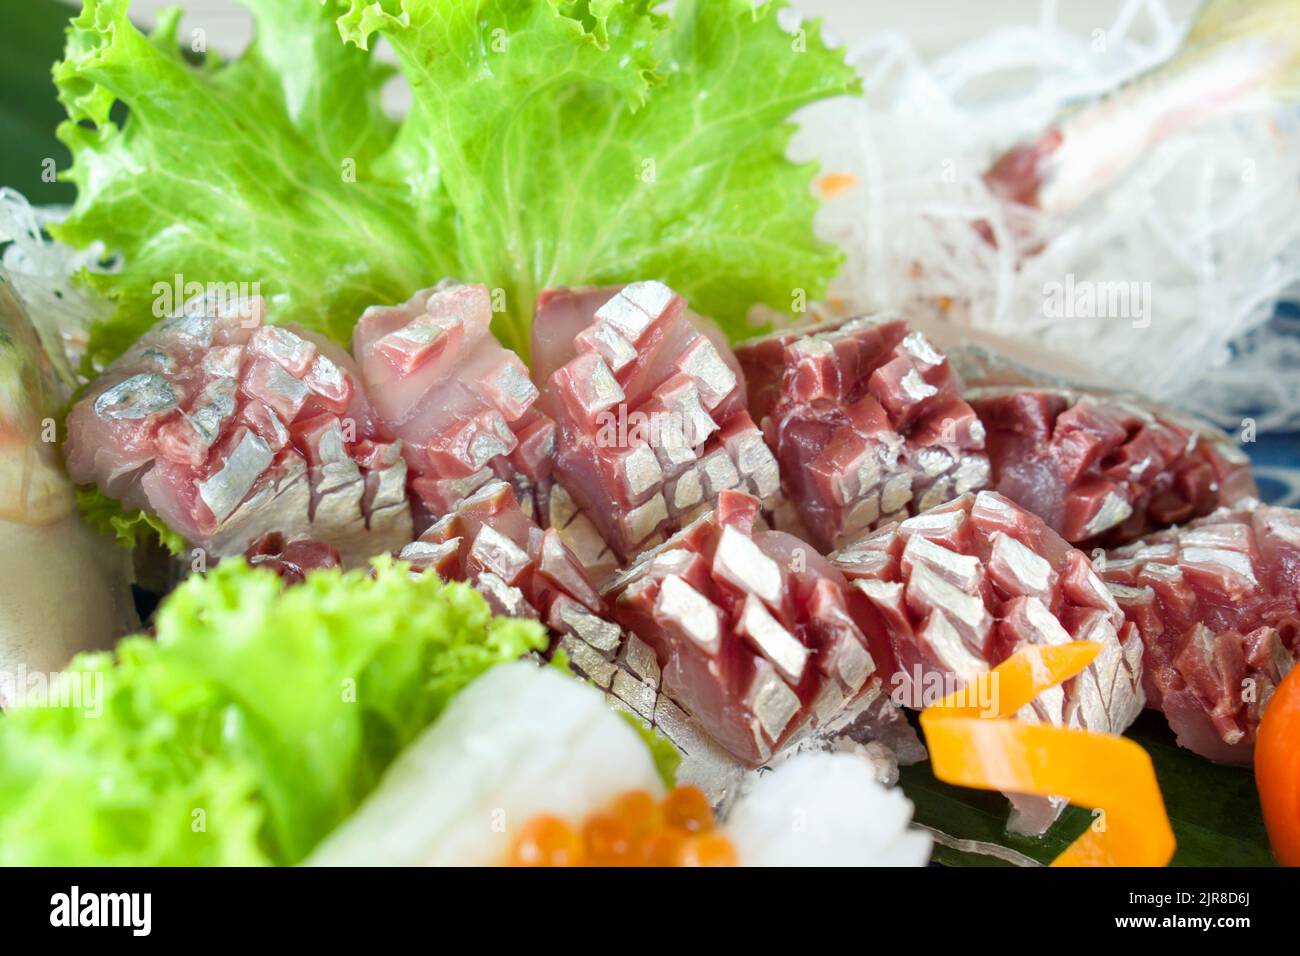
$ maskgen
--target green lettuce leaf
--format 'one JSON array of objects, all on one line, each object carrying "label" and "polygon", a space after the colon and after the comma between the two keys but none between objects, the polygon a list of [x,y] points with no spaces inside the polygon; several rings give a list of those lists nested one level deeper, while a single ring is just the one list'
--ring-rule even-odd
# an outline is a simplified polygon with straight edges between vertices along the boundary
[{"label": "green lettuce leaf", "polygon": [[76,489],[77,504],[83,517],[90,525],[103,533],[112,536],[119,545],[133,550],[152,537],[174,557],[184,553],[187,544],[182,536],[168,527],[161,519],[140,509],[128,513],[119,502],[106,496],[96,486],[83,486]]},{"label": "green lettuce leaf", "polygon": [[[818,296],[839,264],[838,254],[813,236],[812,166],[791,164],[784,156],[795,109],[856,88],[854,73],[821,40],[814,22],[789,35],[775,22],[779,4],[736,0],[679,0],[671,17],[654,13],[651,0],[245,0],[254,13],[258,39],[240,59],[192,64],[178,52],[177,15],[164,16],[150,38],[129,24],[125,0],[86,0],[53,75],[69,117],[58,133],[73,153],[77,200],[58,237],[79,246],[99,238],[125,257],[120,271],[85,277],[118,308],[91,336],[92,365],[112,358],[156,320],[156,301],[177,274],[192,284],[258,282],[276,321],[294,321],[344,340],[365,305],[399,300],[448,274],[498,290],[496,330],[506,344],[526,355],[534,296],[544,286],[654,278],[666,280],[735,336],[752,332],[745,315],[756,302],[787,310],[797,288]],[[380,110],[379,91],[388,74],[368,50],[377,34],[390,40],[414,99],[407,117],[394,123]]]},{"label": "green lettuce leaf", "polygon": [[[54,79],[69,117],[57,131],[75,159],[68,176],[77,186],[77,198],[68,221],[52,231],[76,247],[98,239],[124,256],[120,272],[86,274],[89,285],[117,302],[113,317],[92,330],[89,359],[98,364],[118,355],[176,302],[158,297],[177,282],[257,284],[281,321],[296,321],[346,340],[355,319],[368,303],[401,299],[454,266],[436,230],[423,229],[401,188],[377,181],[369,169],[394,130],[378,106],[379,88],[388,73],[365,53],[341,43],[331,16],[318,0],[248,0],[258,19],[258,37],[243,58],[227,64],[212,56],[196,67],[182,56],[177,35],[179,10],[164,13],[151,37],[145,37],[129,22],[125,0],[86,0],[82,13],[69,26],[65,59],[54,66]],[[114,121],[118,102],[130,109],[124,124]]]},{"label": "green lettuce leaf", "polygon": [[533,622],[492,618],[483,598],[465,584],[444,584],[431,574],[412,579],[403,563],[379,560],[374,578],[364,571],[312,573],[305,584],[285,589],[273,573],[233,560],[183,584],[159,607],[156,638],[128,637],[111,655],[80,656],[61,679],[66,706],[22,706],[0,716],[0,863],[30,865],[295,863],[361,802],[398,751],[439,715],[456,693],[489,667],[546,645],[543,629]]},{"label": "green lettuce leaf", "polygon": [[638,733],[650,753],[659,776],[666,787],[671,789],[676,783],[676,775],[682,760],[681,754],[669,739],[656,729],[634,714],[624,711],[621,714]]}]

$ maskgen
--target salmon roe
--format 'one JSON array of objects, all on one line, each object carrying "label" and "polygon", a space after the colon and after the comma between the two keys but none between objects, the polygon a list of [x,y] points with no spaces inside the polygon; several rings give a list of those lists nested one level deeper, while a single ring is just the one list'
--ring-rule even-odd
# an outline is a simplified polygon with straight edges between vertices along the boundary
[{"label": "salmon roe", "polygon": [[560,867],[584,865],[584,844],[581,835],[565,821],[555,816],[542,815],[527,822],[516,839],[511,855],[511,865],[537,867]]},{"label": "salmon roe", "polygon": [[556,816],[542,815],[527,822],[514,841],[510,856],[511,866],[630,866],[669,867],[673,866],[720,867],[737,865],[737,854],[731,842],[717,830],[712,807],[702,791],[692,785],[675,788],[660,802],[644,789],[620,794],[606,810],[593,814],[576,826]]}]

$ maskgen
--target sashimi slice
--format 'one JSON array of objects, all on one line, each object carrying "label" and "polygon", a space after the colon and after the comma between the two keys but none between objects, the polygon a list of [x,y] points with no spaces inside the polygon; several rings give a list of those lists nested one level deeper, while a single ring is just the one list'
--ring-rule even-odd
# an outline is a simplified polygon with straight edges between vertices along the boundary
[{"label": "sashimi slice", "polygon": [[[864,536],[831,556],[831,564],[851,581],[853,597],[849,607],[898,699],[918,710],[963,687],[977,695],[997,692],[985,682],[989,671],[1024,646],[1089,640],[1103,645],[1098,658],[1080,675],[1038,697],[1017,715],[1021,720],[1121,734],[1142,708],[1142,643],[1135,625],[1127,621],[1085,555],[1052,531],[1042,520],[998,494],[988,491],[964,497]],[[1012,829],[1040,833],[1061,812],[1063,802],[1013,795]]]},{"label": "sashimi slice", "polygon": [[[779,489],[776,464],[744,407],[745,385],[735,358],[709,323],[687,311],[685,300],[660,282],[638,282],[617,288],[546,291],[540,298],[533,334],[535,373],[543,387],[538,407],[556,423],[554,483],[564,490],[535,507],[539,520],[560,530],[599,576],[657,543],[707,509],[723,489],[742,488],[768,500]],[[613,556],[609,561],[592,542],[592,530]]]},{"label": "sashimi slice", "polygon": [[737,353],[749,384],[749,405],[779,463],[786,502],[774,512],[775,525],[804,535],[821,549],[831,550],[863,532],[941,504],[956,496],[985,487],[989,476],[983,428],[959,393],[960,385],[947,360],[924,335],[910,330],[901,319],[866,317],[767,336],[739,347]]},{"label": "sashimi slice", "polygon": [[870,719],[883,723],[902,718],[887,700],[866,638],[847,611],[848,587],[844,577],[811,547],[785,533],[755,530],[760,500],[738,491],[723,491],[714,508],[620,574],[606,587],[616,620],[653,654],[654,666],[669,701],[689,715],[724,748],[747,766],[758,766],[801,737],[828,730],[849,714],[873,713]]},{"label": "sashimi slice", "polygon": [[350,357],[339,347],[291,327],[265,326],[266,302],[258,297],[228,302],[194,299],[176,316],[162,320],[97,379],[69,413],[65,456],[74,481],[95,485],[128,508],[140,508],[159,517],[194,546],[217,558],[240,553],[267,532],[312,536],[337,548],[349,566],[399,546],[412,536],[401,446],[376,426]]},{"label": "sashimi slice", "polygon": [[1245,455],[1221,433],[1211,427],[1125,397],[1079,394],[1067,390],[1011,387],[978,389],[967,396],[985,428],[995,490],[1035,513],[1069,541],[1084,549],[1118,546],[1154,530],[1185,522],[1258,493]]},{"label": "sashimi slice", "polygon": [[1260,717],[1275,689],[1300,655],[1300,511],[1246,500],[1174,529],[1162,532],[1107,553],[1101,574],[1129,622],[1136,627],[1144,643],[1144,681],[1149,706],[1162,711],[1182,746],[1216,761],[1243,764],[1251,762]]},{"label": "sashimi slice", "polygon": [[494,477],[509,478],[522,492],[549,475],[554,434],[550,423],[532,408],[538,393],[523,362],[490,334],[491,302],[487,287],[446,282],[419,292],[401,306],[367,308],[354,329],[353,346],[364,384],[383,426],[402,441],[413,490],[429,516],[436,519],[452,510],[457,502]]}]

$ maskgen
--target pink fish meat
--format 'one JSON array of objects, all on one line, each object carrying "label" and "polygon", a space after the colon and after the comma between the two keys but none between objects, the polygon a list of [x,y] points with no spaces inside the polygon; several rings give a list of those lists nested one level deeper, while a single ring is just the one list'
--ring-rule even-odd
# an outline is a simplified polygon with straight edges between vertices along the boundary
[{"label": "pink fish meat", "polygon": [[1257,493],[1247,459],[1221,432],[1127,398],[1078,394],[1064,389],[1012,388],[977,389],[967,396],[987,431],[987,445],[993,471],[993,489],[1042,517],[1058,533],[1081,548],[1116,546],[1151,531],[1188,520]]},{"label": "pink fish meat", "polygon": [[847,581],[824,558],[798,538],[783,532],[756,530],[760,500],[740,491],[723,491],[712,508],[664,544],[648,552],[615,578],[606,590],[616,620],[655,652],[666,694],[697,721],[722,747],[748,766],[760,766],[778,749],[802,734],[828,725],[852,704],[868,700],[881,702],[881,683],[866,638],[847,612]]},{"label": "pink fish meat", "polygon": [[[743,488],[767,500],[778,491],[777,466],[745,408],[745,387],[738,365],[717,329],[687,311],[685,300],[660,282],[638,282],[619,288],[547,291],[540,296],[533,334],[535,373],[543,384],[539,407],[557,424],[554,482],[562,490],[537,510],[544,523],[561,530],[583,559],[605,573],[661,540],[702,512],[724,489]],[[608,559],[592,546],[592,529],[613,557]]]},{"label": "pink fish meat", "polygon": [[[520,509],[510,484],[496,478],[471,493],[398,555],[420,571],[435,571],[445,579],[467,581],[482,593],[497,614],[540,619],[558,633],[576,631],[590,635],[591,629],[618,630],[604,621],[605,603],[579,560],[566,548],[555,529],[542,529]],[[615,638],[605,640],[612,648]]]},{"label": "pink fish meat", "polygon": [[[851,581],[854,597],[850,609],[893,687],[909,705],[919,707],[937,702],[925,696],[927,686],[954,689],[982,680],[981,676],[1022,647],[1087,640],[1102,644],[1101,654],[1087,670],[1059,687],[1047,690],[1021,711],[1020,719],[1111,733],[1123,732],[1142,708],[1142,641],[1083,553],[1071,547],[1038,518],[997,493],[971,494],[869,534],[831,556],[831,564]],[[1053,821],[1062,805],[1056,801],[1014,796],[1013,829],[1038,833]]]},{"label": "pink fish meat", "polygon": [[1102,575],[1128,620],[1137,628],[1145,644],[1144,679],[1149,705],[1163,712],[1181,745],[1218,762],[1250,763],[1260,716],[1276,687],[1300,655],[1300,510],[1261,505],[1251,499],[1108,553]]},{"label": "pink fish meat", "polygon": [[256,297],[229,303],[195,299],[177,316],[163,320],[99,376],[69,414],[65,453],[70,474],[77,483],[94,484],[127,507],[144,509],[215,558],[239,553],[264,534],[309,535],[336,546],[350,565],[395,547],[412,535],[401,447],[377,426],[348,354],[331,343],[290,327],[263,325],[267,304]]},{"label": "pink fish meat", "polygon": [[554,425],[532,409],[538,394],[521,359],[499,343],[490,331],[491,303],[487,287],[446,282],[419,292],[401,306],[371,306],[354,327],[353,347],[366,389],[384,426],[402,440],[413,491],[428,514],[436,519],[452,510],[458,501],[497,476],[528,487],[548,476],[554,449]]},{"label": "pink fish meat", "polygon": [[301,584],[311,571],[340,567],[342,562],[339,552],[329,544],[305,537],[299,537],[286,541],[285,536],[278,532],[270,532],[251,544],[244,554],[249,566],[266,568],[275,572],[287,584]]},{"label": "pink fish meat", "polygon": [[810,541],[827,551],[881,523],[906,517],[987,485],[989,474],[982,426],[960,394],[960,385],[947,360],[922,334],[910,331],[902,320],[861,319],[775,334],[740,347],[737,353],[748,380],[750,406],[778,460],[785,491]]}]

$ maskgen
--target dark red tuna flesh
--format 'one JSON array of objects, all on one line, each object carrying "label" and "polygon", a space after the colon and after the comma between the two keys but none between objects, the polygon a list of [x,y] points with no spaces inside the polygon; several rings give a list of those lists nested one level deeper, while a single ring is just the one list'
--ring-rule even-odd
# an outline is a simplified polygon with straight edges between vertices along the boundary
[{"label": "dark red tuna flesh", "polygon": [[967,396],[985,428],[995,490],[1041,516],[1053,529],[1081,548],[1118,546],[1153,530],[1181,523],[1258,493],[1246,457],[1224,436],[1208,427],[1126,398],[1078,394],[1067,390],[992,388],[973,391]]},{"label": "dark red tuna flesh", "polygon": [[1108,553],[1102,574],[1128,620],[1137,627],[1145,645],[1144,680],[1149,705],[1163,712],[1182,746],[1216,761],[1245,764],[1251,761],[1259,718],[1276,687],[1300,654],[1300,510],[1260,505],[1252,499]]},{"label": "dark red tuna flesh", "polygon": [[74,481],[94,485],[129,508],[142,508],[215,558],[239,553],[268,531],[315,537],[337,547],[346,563],[355,564],[399,546],[412,535],[401,446],[376,424],[349,356],[339,346],[288,326],[263,326],[266,303],[258,297],[227,303],[196,298],[177,316],[164,319],[103,372],[69,414],[65,456]]},{"label": "dark red tuna flesh", "polygon": [[900,519],[986,485],[989,473],[982,426],[959,393],[960,385],[947,360],[922,334],[910,331],[904,321],[860,318],[843,323],[775,334],[740,347],[737,353],[748,382],[750,406],[779,462],[785,495],[793,505],[809,540],[826,551],[879,524]]},{"label": "dark red tuna flesh", "polygon": [[485,286],[446,283],[419,292],[401,306],[368,308],[354,327],[353,344],[366,389],[383,424],[402,441],[411,476],[411,487],[429,515],[436,517],[449,513],[461,499],[496,476],[529,486],[548,475],[554,447],[554,425],[532,409],[538,394],[521,359],[500,344],[490,331],[492,315],[490,294]]},{"label": "dark red tuna flesh", "polygon": [[[1120,734],[1142,710],[1142,644],[1135,626],[1127,621],[1085,555],[1069,545],[1037,517],[996,493],[982,491],[872,532],[831,556],[831,564],[853,583],[850,608],[898,699],[916,708],[937,702],[926,693],[934,687],[954,689],[979,680],[980,676],[1023,647],[1096,640],[1103,648],[1098,658],[1082,674],[1040,695],[1017,715],[1023,720]],[[1059,814],[1061,802],[1014,796],[1013,830],[1040,832]]]},{"label": "dark red tuna flesh", "polygon": [[338,551],[329,544],[306,537],[300,537],[286,541],[285,536],[278,532],[270,532],[251,544],[244,554],[250,566],[267,568],[279,575],[286,584],[302,583],[309,572],[341,566],[341,558]]},{"label": "dark red tuna flesh", "polygon": [[616,621],[651,647],[662,670],[663,691],[725,749],[748,766],[758,766],[796,736],[825,726],[866,693],[879,693],[880,685],[865,637],[847,612],[845,578],[805,542],[783,532],[755,530],[760,500],[738,491],[723,491],[712,509],[659,547],[643,555],[606,588]]},{"label": "dark red tuna flesh", "polygon": [[745,382],[718,331],[687,311],[685,300],[660,282],[640,282],[617,288],[546,291],[540,298],[533,330],[535,375],[546,375],[538,405],[557,425],[554,481],[563,491],[536,510],[540,520],[569,536],[576,517],[584,541],[573,539],[574,551],[588,560],[592,526],[615,559],[598,561],[604,572],[660,541],[707,508],[723,489],[742,488],[767,499],[778,491],[777,466],[745,409]]}]

